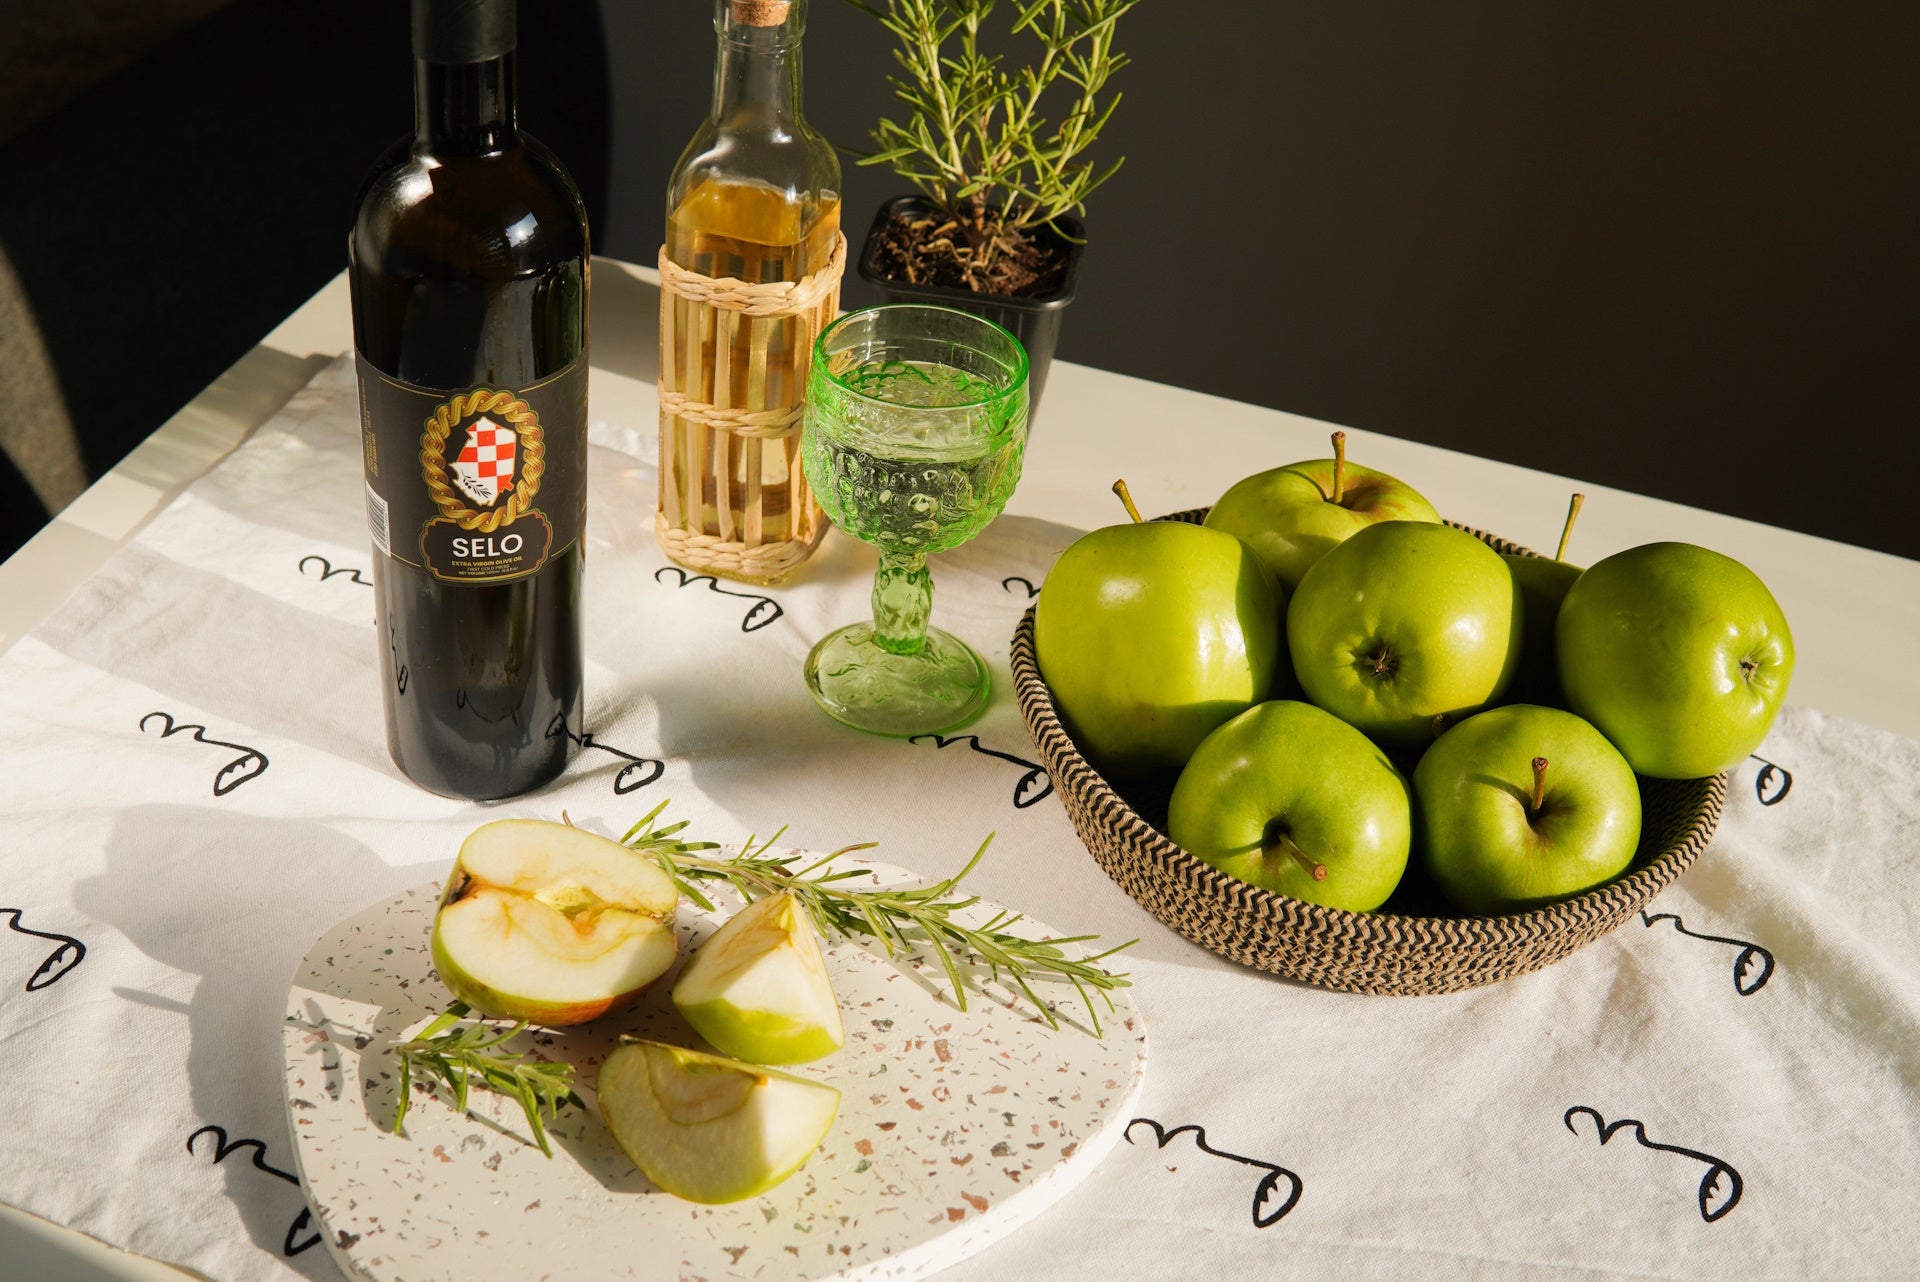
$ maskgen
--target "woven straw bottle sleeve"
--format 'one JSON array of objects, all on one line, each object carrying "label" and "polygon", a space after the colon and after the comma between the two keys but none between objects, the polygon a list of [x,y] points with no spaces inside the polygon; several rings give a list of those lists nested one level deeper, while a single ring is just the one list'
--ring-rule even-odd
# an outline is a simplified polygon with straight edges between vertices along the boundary
[{"label": "woven straw bottle sleeve", "polygon": [[[776,582],[809,557],[828,525],[808,486],[797,449],[808,366],[816,334],[836,316],[848,243],[838,234],[827,265],[799,281],[748,282],[702,275],[671,262],[664,245],[659,256],[661,291],[659,398],[660,491],[655,530],[664,553],[681,565],[759,583]],[[781,478],[769,478],[769,459],[785,461]],[[745,372],[734,367],[744,353]]]}]

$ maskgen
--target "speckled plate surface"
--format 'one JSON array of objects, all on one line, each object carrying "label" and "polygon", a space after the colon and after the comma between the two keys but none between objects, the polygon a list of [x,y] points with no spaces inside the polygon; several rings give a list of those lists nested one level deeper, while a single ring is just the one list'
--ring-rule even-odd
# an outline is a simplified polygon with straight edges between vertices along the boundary
[{"label": "speckled plate surface", "polygon": [[[841,1053],[788,1071],[830,1082],[843,1091],[840,1114],[826,1140],[797,1175],[759,1198],[715,1208],[688,1203],[654,1188],[618,1149],[600,1119],[592,1088],[600,1062],[625,1032],[703,1048],[666,999],[678,965],[632,1009],[562,1033],[524,1033],[519,1040],[542,1056],[574,1063],[584,1108],[565,1108],[550,1127],[553,1161],[534,1148],[517,1105],[476,1089],[465,1117],[417,1082],[404,1136],[389,1133],[398,1097],[392,1044],[409,1036],[451,1000],[432,970],[427,940],[440,886],[429,883],[341,922],[317,942],[294,976],[283,1029],[290,1124],[302,1180],[333,1257],[351,1277],[397,1282],[510,1280],[915,1278],[930,1274],[1033,1218],[1082,1180],[1119,1140],[1144,1082],[1145,1025],[1123,988],[1096,1039],[1070,986],[1052,993],[1062,1028],[1052,1030],[983,974],[972,976],[966,1012],[942,995],[938,962],[900,964],[850,941],[834,943],[826,955],[849,1035]],[[682,901],[678,921],[683,959],[740,901],[721,898],[719,915]],[[924,880],[891,865],[843,859],[839,866],[865,868],[873,884],[921,884]],[[1062,932],[1028,920],[1022,930],[1038,938]],[[967,912],[984,921],[998,906],[983,902]]]}]

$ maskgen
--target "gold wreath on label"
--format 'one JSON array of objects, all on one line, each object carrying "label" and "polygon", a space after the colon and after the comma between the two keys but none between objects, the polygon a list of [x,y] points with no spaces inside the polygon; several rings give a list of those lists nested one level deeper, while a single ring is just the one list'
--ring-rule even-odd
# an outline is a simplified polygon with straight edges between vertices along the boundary
[{"label": "gold wreath on label", "polygon": [[[440,404],[425,423],[420,458],[427,489],[442,514],[466,530],[490,533],[510,525],[530,508],[544,470],[544,440],[537,413],[523,400],[512,393],[481,388],[454,397]],[[455,428],[470,416],[484,413],[504,420],[517,435],[519,483],[503,503],[481,512],[465,502],[449,478],[445,456],[447,442]]]}]

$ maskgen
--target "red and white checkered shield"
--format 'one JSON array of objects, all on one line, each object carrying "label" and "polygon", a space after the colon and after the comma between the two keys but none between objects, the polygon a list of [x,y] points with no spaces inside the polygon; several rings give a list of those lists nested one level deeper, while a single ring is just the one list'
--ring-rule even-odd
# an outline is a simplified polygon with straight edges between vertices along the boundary
[{"label": "red and white checkered shield", "polygon": [[470,425],[466,442],[451,468],[456,485],[480,507],[492,506],[502,494],[512,492],[517,452],[517,437],[512,430],[482,415]]}]

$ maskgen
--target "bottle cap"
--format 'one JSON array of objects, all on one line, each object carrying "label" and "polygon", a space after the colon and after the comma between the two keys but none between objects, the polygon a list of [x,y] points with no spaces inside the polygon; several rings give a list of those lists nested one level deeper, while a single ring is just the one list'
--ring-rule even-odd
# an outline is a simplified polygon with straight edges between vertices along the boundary
[{"label": "bottle cap", "polygon": [[516,44],[516,0],[412,0],[412,44],[415,58],[431,63],[458,64],[490,60],[512,51]]}]

